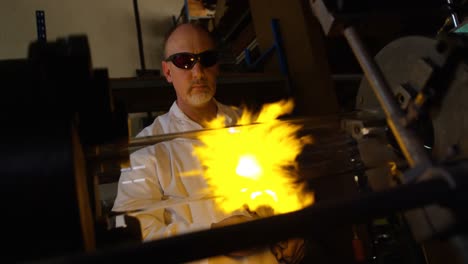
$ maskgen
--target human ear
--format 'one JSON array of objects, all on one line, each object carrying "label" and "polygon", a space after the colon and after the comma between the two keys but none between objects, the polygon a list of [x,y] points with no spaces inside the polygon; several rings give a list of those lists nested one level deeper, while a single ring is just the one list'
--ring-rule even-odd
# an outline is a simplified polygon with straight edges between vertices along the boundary
[{"label": "human ear", "polygon": [[163,73],[167,81],[167,82],[172,83],[171,69],[170,68],[168,62],[164,61],[162,61],[162,65],[161,63]]}]

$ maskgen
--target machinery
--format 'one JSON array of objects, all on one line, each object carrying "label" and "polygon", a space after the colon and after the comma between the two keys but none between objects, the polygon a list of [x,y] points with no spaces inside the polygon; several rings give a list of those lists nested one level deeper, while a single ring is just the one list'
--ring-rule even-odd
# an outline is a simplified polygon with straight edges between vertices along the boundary
[{"label": "machinery", "polygon": [[[15,261],[100,262],[116,260],[138,262],[156,256],[161,263],[178,263],[217,255],[246,247],[271,243],[294,237],[300,237],[317,241],[327,236],[327,230],[345,226],[353,233],[354,263],[429,263],[437,257],[430,252],[437,252],[449,263],[467,263],[466,211],[464,207],[467,200],[468,142],[466,130],[468,122],[466,99],[468,39],[464,34],[453,31],[441,34],[438,40],[415,36],[395,40],[379,52],[375,59],[370,57],[352,23],[355,17],[348,15],[358,10],[374,10],[373,1],[363,1],[360,7],[344,5],[345,1],[329,1],[311,0],[310,4],[326,35],[339,34],[344,35],[365,74],[357,95],[355,112],[337,116],[293,121],[305,123],[304,133],[311,133],[321,140],[298,159],[304,176],[320,171],[313,161],[336,159],[344,162],[341,168],[320,173],[327,174],[351,173],[359,195],[337,198],[317,203],[302,210],[214,230],[202,231],[141,244],[134,234],[139,228],[134,219],[127,217],[127,228],[116,228],[114,215],[100,215],[95,179],[99,172],[117,163],[124,164],[128,159],[128,147],[150,144],[180,136],[187,137],[194,134],[169,135],[142,141],[128,141],[125,110],[112,100],[105,69],[92,69],[86,37],[75,36],[50,43],[38,42],[31,44],[27,60],[0,61],[0,73],[6,87],[16,87],[3,95],[1,120],[5,128],[2,132],[2,195],[7,205],[2,221],[6,233],[4,257]],[[27,111],[32,118],[25,119],[19,111]],[[438,8],[435,2],[427,8]],[[327,158],[331,152],[340,154]],[[178,254],[172,254],[176,246]]]},{"label": "machinery", "polygon": [[[4,237],[9,243],[1,252],[7,260],[30,260],[44,258],[95,249],[100,226],[105,229],[109,226],[104,221],[101,225],[95,224],[105,219],[100,214],[100,207],[95,179],[96,173],[107,164],[106,159],[97,160],[85,154],[97,145],[104,144],[124,144],[128,141],[127,117],[121,106],[111,100],[108,82],[107,69],[92,69],[89,47],[87,38],[82,36],[73,36],[48,43],[40,41],[30,44],[27,59],[6,60],[0,63],[1,75],[4,82],[1,109],[2,114],[1,121],[4,128],[1,141],[2,151],[1,165],[4,169],[2,173],[2,199],[5,203],[5,212],[2,218],[2,223],[5,228]],[[128,152],[107,159],[122,162],[128,161]]]}]

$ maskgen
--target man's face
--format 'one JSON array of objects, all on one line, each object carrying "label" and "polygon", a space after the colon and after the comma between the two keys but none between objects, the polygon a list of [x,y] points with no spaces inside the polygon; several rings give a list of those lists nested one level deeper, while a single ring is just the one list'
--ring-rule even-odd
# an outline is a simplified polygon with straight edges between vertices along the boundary
[{"label": "man's face", "polygon": [[[162,68],[167,81],[173,84],[177,95],[177,102],[180,107],[200,107],[210,102],[215,94],[216,90],[216,80],[218,73],[218,65],[216,64],[210,67],[205,67],[198,62],[190,69],[183,69],[179,68],[172,62],[162,61]],[[175,30],[169,38],[166,45],[166,58],[176,53],[185,52],[196,54],[214,49],[214,44],[206,32],[189,25],[184,25]]]}]

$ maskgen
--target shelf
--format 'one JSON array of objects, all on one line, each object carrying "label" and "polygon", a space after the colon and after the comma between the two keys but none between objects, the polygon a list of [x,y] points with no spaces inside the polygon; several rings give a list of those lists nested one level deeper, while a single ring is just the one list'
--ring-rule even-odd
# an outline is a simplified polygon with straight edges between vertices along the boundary
[{"label": "shelf", "polygon": [[[288,91],[287,81],[283,76],[279,75],[256,73],[223,73],[218,77],[217,92],[216,97],[220,102],[231,105],[239,105],[243,104],[255,108],[262,104],[269,102],[273,102],[287,97]],[[147,112],[168,111],[170,107],[177,97],[171,84],[167,83],[164,77],[156,77],[143,79],[133,78],[125,78],[111,79],[110,84],[115,101],[122,102],[125,104],[128,113]]]}]

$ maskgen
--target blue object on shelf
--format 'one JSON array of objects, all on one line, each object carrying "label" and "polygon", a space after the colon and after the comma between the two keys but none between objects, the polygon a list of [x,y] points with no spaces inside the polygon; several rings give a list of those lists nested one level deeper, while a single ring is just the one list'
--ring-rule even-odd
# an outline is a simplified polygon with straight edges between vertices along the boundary
[{"label": "blue object on shelf", "polygon": [[190,21],[190,16],[188,4],[188,0],[184,0],[184,4],[186,16],[186,21]]},{"label": "blue object on shelf", "polygon": [[244,50],[246,64],[252,68],[256,68],[259,64],[263,62],[266,57],[270,56],[271,53],[275,51],[277,52],[279,62],[280,70],[283,75],[288,75],[288,70],[286,58],[284,52],[282,45],[282,40],[280,31],[279,26],[279,19],[271,19],[271,27],[274,39],[273,45],[268,49],[254,62],[252,62],[250,51],[248,48]]},{"label": "blue object on shelf", "polygon": [[45,20],[45,12],[42,10],[36,10],[36,17],[37,35],[37,40],[40,41],[47,41],[46,29]]}]

